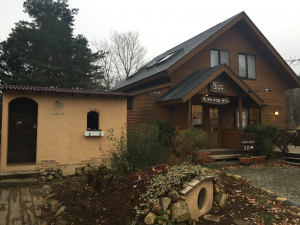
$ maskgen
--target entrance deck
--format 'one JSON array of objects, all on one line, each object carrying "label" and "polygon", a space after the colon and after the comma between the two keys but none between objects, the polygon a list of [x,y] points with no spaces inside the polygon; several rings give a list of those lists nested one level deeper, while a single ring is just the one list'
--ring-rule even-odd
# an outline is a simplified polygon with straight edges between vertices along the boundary
[{"label": "entrance deck", "polygon": [[210,156],[216,159],[217,160],[234,159],[239,159],[237,158],[241,156],[241,151],[240,149],[226,148],[209,148],[205,150],[210,152]]}]

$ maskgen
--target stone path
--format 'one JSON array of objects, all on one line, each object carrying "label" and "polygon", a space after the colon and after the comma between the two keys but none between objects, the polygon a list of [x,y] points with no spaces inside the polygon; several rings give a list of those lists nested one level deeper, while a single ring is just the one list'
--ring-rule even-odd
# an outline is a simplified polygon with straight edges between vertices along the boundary
[{"label": "stone path", "polygon": [[8,188],[0,188],[0,225],[38,225],[39,223],[37,219],[41,214],[41,206],[44,204],[43,199],[40,194],[41,187],[37,185],[33,186],[22,187]]}]

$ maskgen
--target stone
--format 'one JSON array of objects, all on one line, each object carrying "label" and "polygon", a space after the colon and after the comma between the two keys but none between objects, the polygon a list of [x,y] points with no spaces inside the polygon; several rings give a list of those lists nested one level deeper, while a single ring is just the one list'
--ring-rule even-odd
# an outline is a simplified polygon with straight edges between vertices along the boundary
[{"label": "stone", "polygon": [[58,221],[57,220],[56,225],[67,225],[68,224],[67,221],[63,220],[59,220],[61,221]]},{"label": "stone", "polygon": [[229,177],[231,177],[233,175],[231,174],[226,173],[225,175]]},{"label": "stone", "polygon": [[55,216],[56,217],[60,215],[65,211],[66,207],[67,206],[63,206],[61,207],[60,208],[56,213]]},{"label": "stone", "polygon": [[61,175],[57,172],[56,171],[53,175],[56,179],[60,179],[61,177]]},{"label": "stone", "polygon": [[75,167],[73,166],[70,166],[66,167],[67,176],[75,176]]},{"label": "stone", "polygon": [[282,202],[288,199],[282,197],[278,197],[274,200],[278,202]]},{"label": "stone", "polygon": [[170,216],[178,223],[183,222],[191,218],[191,214],[189,210],[189,208],[186,202],[181,200],[178,201],[174,203],[171,203],[169,207],[170,211]]},{"label": "stone", "polygon": [[300,213],[297,213],[297,216],[300,217]]},{"label": "stone", "polygon": [[63,220],[63,217],[62,216],[58,216],[56,220],[57,221]]},{"label": "stone", "polygon": [[53,193],[51,194],[46,196],[45,199],[51,199],[54,195],[55,197],[55,193]]},{"label": "stone", "polygon": [[39,217],[41,216],[41,210],[36,209],[35,212],[36,216]]},{"label": "stone", "polygon": [[54,175],[56,173],[54,172],[50,172],[51,175]]},{"label": "stone", "polygon": [[160,204],[156,204],[152,207],[151,211],[156,214],[159,215],[160,215],[163,210],[162,206]]},{"label": "stone", "polygon": [[170,210],[168,209],[165,211],[167,215],[170,215]]},{"label": "stone", "polygon": [[85,167],[83,171],[83,174],[87,175],[89,172],[89,171],[92,172],[93,168],[91,167]]},{"label": "stone", "polygon": [[213,187],[213,191],[214,193],[218,193],[219,192],[219,188],[218,185],[214,184]]},{"label": "stone", "polygon": [[46,172],[40,173],[41,176],[47,176],[48,174],[47,170]]},{"label": "stone", "polygon": [[300,211],[300,209],[294,206],[290,206],[289,209],[290,210],[294,212],[299,213]]},{"label": "stone", "polygon": [[278,196],[274,194],[270,194],[270,197],[273,198],[277,198]]},{"label": "stone", "polygon": [[225,207],[227,204],[227,198],[226,194],[223,193],[221,198],[218,204],[220,208],[225,208]]},{"label": "stone", "polygon": [[90,163],[87,165],[92,168],[96,167],[95,166],[94,164]]},{"label": "stone", "polygon": [[249,179],[245,179],[246,184],[247,183],[251,183],[251,180]]},{"label": "stone", "polygon": [[42,196],[46,196],[50,194],[51,194],[52,190],[52,188],[48,185],[44,185],[42,188],[41,194]]},{"label": "stone", "polygon": [[58,211],[58,207],[59,201],[57,200],[51,200],[49,204],[50,208],[50,212],[54,212]]},{"label": "stone", "polygon": [[171,190],[168,194],[168,196],[171,200],[173,202],[177,202],[180,198],[180,197],[177,191],[175,190]]},{"label": "stone", "polygon": [[218,205],[214,200],[213,204],[216,208]]},{"label": "stone", "polygon": [[43,181],[47,179],[46,178],[45,176],[41,176],[40,179],[41,180]]},{"label": "stone", "polygon": [[219,223],[220,221],[220,217],[218,216],[207,214],[203,216],[203,219],[210,222]]},{"label": "stone", "polygon": [[237,175],[232,175],[231,177],[236,180],[240,180],[241,178],[241,176]]},{"label": "stone", "polygon": [[53,172],[58,172],[59,171],[59,167],[54,167],[50,170]]},{"label": "stone", "polygon": [[65,178],[66,176],[67,178],[67,170],[64,168],[63,168],[60,170],[61,174],[60,175]]},{"label": "stone", "polygon": [[164,197],[160,198],[160,203],[164,211],[168,208],[171,202],[171,199],[167,197]]},{"label": "stone", "polygon": [[149,212],[147,216],[146,216],[144,220],[145,224],[150,225],[154,224],[154,221],[157,216],[157,215],[151,212]]},{"label": "stone", "polygon": [[52,175],[48,175],[46,178],[47,181],[51,181],[53,178],[53,176]]},{"label": "stone", "polygon": [[39,173],[43,173],[46,172],[46,169],[43,169],[39,170]]},{"label": "stone", "polygon": [[222,197],[223,193],[224,192],[220,190],[219,192],[214,194],[213,199],[216,203],[219,203]]},{"label": "stone", "polygon": [[236,225],[254,225],[254,223],[250,221],[244,221],[241,219],[233,219],[233,223]]}]

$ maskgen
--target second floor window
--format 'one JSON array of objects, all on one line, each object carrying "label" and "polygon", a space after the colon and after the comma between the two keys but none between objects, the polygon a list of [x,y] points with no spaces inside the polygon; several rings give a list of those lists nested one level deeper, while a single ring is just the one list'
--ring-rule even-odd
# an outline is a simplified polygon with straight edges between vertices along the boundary
[{"label": "second floor window", "polygon": [[243,54],[239,54],[238,58],[239,64],[239,76],[243,78],[252,79],[256,79],[256,63],[255,56],[253,55]]},{"label": "second floor window", "polygon": [[219,50],[210,50],[211,67],[222,64],[226,63],[229,67],[229,51]]}]

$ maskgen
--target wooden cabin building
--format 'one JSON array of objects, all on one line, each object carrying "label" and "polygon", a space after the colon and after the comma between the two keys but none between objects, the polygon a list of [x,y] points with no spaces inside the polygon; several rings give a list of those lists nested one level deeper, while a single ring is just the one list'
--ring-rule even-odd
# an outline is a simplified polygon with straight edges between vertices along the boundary
[{"label": "wooden cabin building", "polygon": [[277,125],[280,129],[286,129],[286,113],[285,90],[300,87],[300,81],[298,77],[250,19],[245,12],[242,12],[180,44],[156,57],[135,73],[115,86],[112,91],[124,92],[133,96],[127,101],[128,116],[128,125],[145,123],[163,119],[172,122],[174,127],[181,129],[198,128],[207,132],[209,139],[209,147],[240,148],[240,132],[246,125],[263,124]]}]

